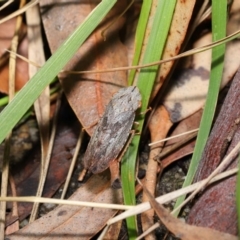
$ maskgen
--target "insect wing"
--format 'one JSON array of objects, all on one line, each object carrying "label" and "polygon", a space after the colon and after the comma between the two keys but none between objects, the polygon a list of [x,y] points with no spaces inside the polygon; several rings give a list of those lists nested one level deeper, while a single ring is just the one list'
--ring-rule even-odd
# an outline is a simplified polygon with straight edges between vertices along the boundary
[{"label": "insect wing", "polygon": [[95,173],[99,173],[105,170],[109,166],[109,162],[116,159],[121,151],[127,140],[133,123],[135,117],[135,113],[129,112],[130,113],[125,113],[123,118],[122,118],[120,122],[116,122],[109,125],[108,124],[108,128],[103,130],[100,135],[102,142],[97,144],[101,145],[101,146],[105,145],[105,148],[96,146],[93,156],[92,156],[95,160],[89,168],[89,170],[95,174]]},{"label": "insect wing", "polygon": [[105,170],[109,166],[109,162],[116,159],[121,151],[128,138],[135,116],[135,111],[140,106],[141,96],[137,87],[129,87],[127,88],[120,89],[118,93],[114,95],[114,96],[107,106],[105,112],[103,116],[100,120],[94,133],[90,141],[83,160],[84,162],[84,167],[93,173],[99,173]]}]

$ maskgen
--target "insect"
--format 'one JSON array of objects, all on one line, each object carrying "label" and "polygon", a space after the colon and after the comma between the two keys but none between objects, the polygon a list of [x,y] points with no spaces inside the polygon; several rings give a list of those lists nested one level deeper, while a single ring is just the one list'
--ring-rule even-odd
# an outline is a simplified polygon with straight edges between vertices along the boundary
[{"label": "insect", "polygon": [[122,88],[115,94],[106,107],[106,109],[97,126],[92,136],[83,159],[85,169],[95,174],[100,173],[107,169],[112,161],[116,160],[118,157],[128,139],[133,123],[135,117],[135,113],[137,109],[141,106],[141,95],[138,88],[135,86],[129,86],[131,87]]}]

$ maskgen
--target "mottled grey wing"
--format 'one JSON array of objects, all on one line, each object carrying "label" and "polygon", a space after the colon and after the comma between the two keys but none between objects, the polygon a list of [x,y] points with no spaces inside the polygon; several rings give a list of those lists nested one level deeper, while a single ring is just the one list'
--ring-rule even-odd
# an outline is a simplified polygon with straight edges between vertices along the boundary
[{"label": "mottled grey wing", "polygon": [[120,89],[113,97],[107,106],[105,112],[103,116],[100,120],[97,126],[89,143],[83,160],[85,168],[94,173],[99,173],[103,171],[109,167],[109,162],[116,159],[124,146],[128,138],[135,116],[135,110],[139,107],[141,100],[141,96],[138,88],[134,86],[129,87]]},{"label": "mottled grey wing", "polygon": [[91,152],[86,151],[84,158],[84,162],[85,168],[95,174],[103,171],[108,168],[110,161],[116,159],[121,151],[127,140],[135,117],[135,112],[130,111],[128,112],[121,113],[114,117],[119,120],[113,121],[112,116],[108,114],[102,118],[94,134],[89,143],[88,148],[95,150]]}]

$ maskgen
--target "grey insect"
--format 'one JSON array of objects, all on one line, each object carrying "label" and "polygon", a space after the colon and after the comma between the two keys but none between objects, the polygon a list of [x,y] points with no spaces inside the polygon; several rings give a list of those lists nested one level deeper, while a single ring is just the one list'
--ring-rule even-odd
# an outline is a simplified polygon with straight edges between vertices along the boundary
[{"label": "grey insect", "polygon": [[124,88],[120,89],[113,97],[110,101],[92,136],[83,159],[85,169],[95,174],[102,172],[109,167],[109,163],[117,158],[124,146],[129,136],[133,123],[135,117],[135,113],[137,109],[141,106],[141,95],[138,88],[134,86]]}]

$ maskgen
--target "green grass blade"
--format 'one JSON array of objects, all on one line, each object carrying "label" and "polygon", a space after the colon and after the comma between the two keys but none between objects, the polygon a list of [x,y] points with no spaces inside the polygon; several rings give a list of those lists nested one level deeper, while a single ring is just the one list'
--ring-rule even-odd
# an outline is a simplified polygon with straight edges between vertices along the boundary
[{"label": "green grass blade", "polygon": [[[168,34],[176,2],[175,0],[165,1],[160,0],[157,7],[156,13],[154,17],[154,21],[150,33],[148,44],[147,44],[142,63],[149,63],[161,59],[163,51]],[[122,166],[121,170],[122,178],[122,185],[124,197],[125,204],[130,205],[136,205],[135,196],[135,180],[136,162],[138,150],[138,146],[140,141],[139,135],[135,136],[124,157],[122,161]],[[159,66],[155,66],[147,68],[141,70],[139,76],[137,84],[140,90],[142,97],[142,103],[141,112],[145,112],[148,106],[149,100],[155,80],[157,76]],[[137,234],[136,218],[132,217],[127,219],[127,224],[129,232],[129,239],[135,239]],[[140,116],[137,120],[139,123],[138,129],[141,133],[144,121],[144,117],[140,118]]]},{"label": "green grass blade", "polygon": [[72,57],[77,50],[83,43],[92,32],[106,15],[116,2],[118,0],[103,0],[89,15],[86,19],[74,32],[61,46],[51,57],[45,64],[28,82],[16,95],[12,101],[4,108],[0,115],[0,124],[1,128],[0,137],[0,144],[6,136],[12,129],[17,123],[38,97],[46,86],[51,83],[51,82]]},{"label": "green grass blade", "polygon": [[[137,28],[136,30],[135,41],[135,51],[132,63],[132,66],[136,66],[139,65],[140,55],[141,55],[144,38],[145,33],[147,25],[150,12],[152,3],[152,0],[144,0],[142,6],[140,15]],[[134,84],[133,83],[136,71],[137,70],[131,70],[129,74],[128,83],[130,85]]]},{"label": "green grass blade", "polygon": [[[200,125],[200,127],[194,151],[188,172],[188,173],[184,182],[183,187],[190,185],[192,182],[198,166],[202,154],[209,135],[217,103],[220,86],[222,77],[225,49],[225,43],[212,49],[212,60],[210,77],[208,93],[205,106]],[[223,0],[213,0],[212,3],[212,40],[217,41],[226,36],[227,9],[227,1]],[[178,198],[176,203],[175,208],[181,204],[185,198],[185,196],[181,196],[183,197]],[[174,214],[177,216],[179,211]]]}]

